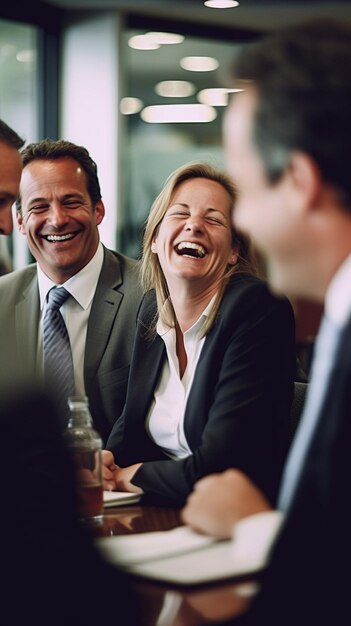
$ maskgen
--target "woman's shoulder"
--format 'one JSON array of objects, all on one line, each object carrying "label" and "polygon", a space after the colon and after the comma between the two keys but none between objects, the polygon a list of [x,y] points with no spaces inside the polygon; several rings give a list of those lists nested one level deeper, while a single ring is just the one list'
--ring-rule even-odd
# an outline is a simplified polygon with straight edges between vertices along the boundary
[{"label": "woman's shoulder", "polygon": [[232,297],[234,296],[238,296],[242,294],[249,294],[268,293],[272,295],[267,281],[257,276],[247,273],[241,272],[243,273],[233,274],[228,282],[224,293]]},{"label": "woman's shoulder", "polygon": [[272,292],[268,282],[264,279],[257,276],[243,273],[233,275],[227,285],[223,297],[223,305],[230,306],[230,302],[234,306],[240,303],[240,307],[245,306],[250,307],[253,302],[256,309],[269,307],[270,308],[281,307],[291,309],[291,305],[288,299],[283,295],[278,295]]}]

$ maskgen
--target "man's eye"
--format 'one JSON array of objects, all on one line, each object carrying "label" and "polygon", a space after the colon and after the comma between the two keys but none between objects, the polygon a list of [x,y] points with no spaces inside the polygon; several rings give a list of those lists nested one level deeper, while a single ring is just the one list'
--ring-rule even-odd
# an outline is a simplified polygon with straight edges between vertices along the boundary
[{"label": "man's eye", "polygon": [[80,202],[76,200],[73,200],[65,202],[63,206],[70,208],[77,208],[81,206],[81,202]]},{"label": "man's eye", "polygon": [[11,205],[15,202],[15,198],[9,197],[11,196],[8,196],[4,197],[0,197],[0,207],[2,207],[6,206]]},{"label": "man's eye", "polygon": [[28,213],[38,213],[44,211],[48,209],[48,205],[36,205],[32,207],[31,207],[28,209]]}]

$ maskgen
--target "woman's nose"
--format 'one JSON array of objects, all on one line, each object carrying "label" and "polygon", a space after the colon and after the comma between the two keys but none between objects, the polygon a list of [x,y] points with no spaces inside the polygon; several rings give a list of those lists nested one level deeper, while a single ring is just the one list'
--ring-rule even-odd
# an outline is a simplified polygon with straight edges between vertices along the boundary
[{"label": "woman's nose", "polygon": [[191,231],[198,232],[203,230],[203,219],[198,216],[189,216],[185,225],[185,230]]}]

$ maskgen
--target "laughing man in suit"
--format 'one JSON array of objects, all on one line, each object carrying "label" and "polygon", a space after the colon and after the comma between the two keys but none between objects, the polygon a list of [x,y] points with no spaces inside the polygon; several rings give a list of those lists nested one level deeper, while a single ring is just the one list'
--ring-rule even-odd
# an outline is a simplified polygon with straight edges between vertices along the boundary
[{"label": "laughing man in suit", "polygon": [[276,291],[324,303],[324,317],[317,337],[309,390],[303,413],[284,471],[278,499],[278,511],[272,511],[261,491],[241,473],[233,471],[209,477],[198,483],[183,512],[184,521],[202,532],[223,536],[235,534],[235,522],[242,517],[264,511],[273,519],[277,513],[283,516],[283,524],[270,554],[270,562],[263,577],[260,592],[250,608],[242,617],[231,622],[237,626],[335,624],[349,623],[351,618],[348,571],[351,553],[350,475],[351,427],[351,187],[350,183],[351,111],[350,69],[351,63],[351,26],[323,20],[288,28],[253,46],[238,63],[239,76],[252,80],[244,93],[235,97],[227,113],[224,131],[229,166],[239,188],[239,199],[233,214],[235,225],[249,233],[269,261],[271,283]]},{"label": "laughing man in suit", "polygon": [[71,295],[61,308],[69,334],[72,350],[76,393],[88,396],[95,427],[105,441],[124,404],[130,357],[136,324],[136,312],[140,295],[137,273],[137,261],[105,248],[100,241],[98,227],[104,218],[105,209],[102,201],[96,165],[85,148],[66,141],[45,140],[29,145],[22,151],[23,168],[17,211],[18,226],[22,234],[26,236],[31,253],[37,262],[0,278],[0,299],[8,304],[0,310],[1,345],[0,366],[4,373],[11,362],[26,380],[30,376],[39,381],[43,373],[42,336],[42,317],[47,294],[53,285],[64,285]]}]

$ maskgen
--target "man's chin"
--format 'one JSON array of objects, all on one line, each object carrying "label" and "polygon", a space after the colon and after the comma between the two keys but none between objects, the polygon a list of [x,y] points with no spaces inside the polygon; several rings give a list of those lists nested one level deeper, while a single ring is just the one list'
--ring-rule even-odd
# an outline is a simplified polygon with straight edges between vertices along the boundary
[{"label": "man's chin", "polygon": [[296,295],[290,281],[289,280],[281,265],[268,258],[266,261],[266,277],[268,281],[271,291],[277,295]]}]

